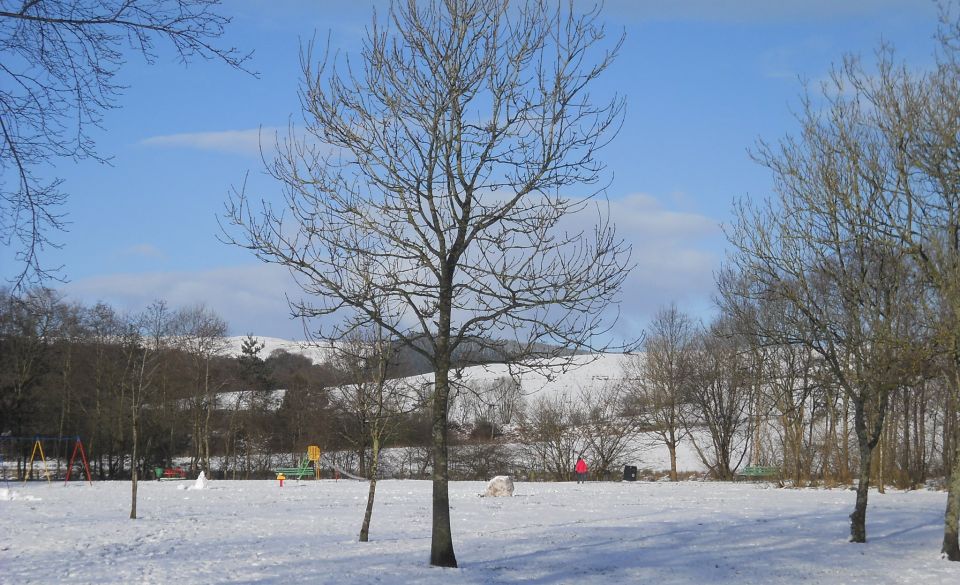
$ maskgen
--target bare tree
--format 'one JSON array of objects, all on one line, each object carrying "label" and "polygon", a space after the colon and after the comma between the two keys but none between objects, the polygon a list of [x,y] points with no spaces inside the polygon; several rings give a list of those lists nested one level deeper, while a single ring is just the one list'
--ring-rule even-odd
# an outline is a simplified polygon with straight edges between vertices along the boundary
[{"label": "bare tree", "polygon": [[124,352],[127,357],[130,389],[131,435],[131,502],[130,519],[137,519],[137,499],[139,472],[139,437],[141,425],[141,417],[145,401],[155,382],[154,378],[162,358],[162,353],[168,342],[171,323],[171,314],[164,301],[155,301],[143,314],[131,320],[123,339]]},{"label": "bare tree", "polygon": [[[336,365],[347,377],[347,381],[334,390],[339,408],[355,418],[357,434],[346,437],[354,444],[359,456],[360,467],[369,479],[368,497],[359,537],[360,542],[368,542],[379,472],[381,448],[399,421],[399,415],[416,404],[411,401],[406,383],[401,379],[389,379],[388,371],[395,357],[395,345],[382,328],[373,325],[369,328],[355,331],[346,339],[336,345]],[[369,448],[370,458],[365,460]]]},{"label": "bare tree", "polygon": [[237,370],[236,381],[239,389],[235,394],[227,420],[227,428],[224,440],[224,473],[231,473],[236,480],[238,471],[242,470],[247,478],[252,467],[252,452],[255,445],[265,443],[268,433],[267,420],[271,413],[272,403],[271,380],[268,366],[260,355],[266,344],[249,333],[241,342],[240,353],[236,358]]},{"label": "bare tree", "polygon": [[[701,460],[716,478],[727,480],[733,479],[734,472],[746,455],[751,430],[755,390],[751,374],[755,366],[744,338],[737,336],[728,320],[720,318],[707,329],[699,331],[694,341],[693,362],[687,398],[681,420],[689,437]],[[700,429],[707,431],[708,448],[695,431]]]},{"label": "bare tree", "polygon": [[[878,202],[881,217],[880,228],[885,235],[901,243],[938,299],[937,303],[944,313],[938,321],[946,367],[945,376],[953,396],[947,405],[960,399],[960,158],[956,155],[960,149],[960,19],[957,3],[942,3],[935,67],[926,72],[919,72],[899,62],[892,47],[884,45],[878,49],[876,70],[866,71],[859,60],[848,56],[841,71],[849,102],[862,102],[864,106],[860,122],[868,130],[858,146],[866,145],[875,153],[876,169],[863,175],[878,185],[883,198]],[[960,449],[956,449],[950,477],[941,554],[953,561],[960,561],[960,459]],[[945,442],[960,443],[960,426],[954,421],[947,421],[955,435]]]},{"label": "bare tree", "polygon": [[193,426],[193,455],[191,468],[195,470],[197,465],[209,475],[210,471],[209,465],[211,454],[210,444],[211,428],[211,418],[216,407],[218,385],[211,375],[211,367],[213,359],[222,353],[226,346],[227,324],[221,317],[203,305],[198,305],[193,307],[179,310],[174,318],[173,331],[179,348],[191,357],[193,369],[194,387],[191,399]]},{"label": "bare tree", "polygon": [[637,439],[640,428],[638,419],[627,414],[627,389],[623,383],[607,381],[598,387],[581,389],[574,418],[576,431],[584,438],[586,445],[586,454],[591,463],[591,468],[596,478],[609,478],[613,470],[631,460],[637,453]]},{"label": "bare tree", "polygon": [[51,351],[51,344],[57,333],[56,306],[61,302],[56,292],[46,289],[34,289],[22,297],[13,294],[9,291],[3,291],[0,308],[0,340],[3,350],[0,355],[0,424],[4,432],[11,432],[21,436],[25,434],[30,405],[46,374],[46,357]]},{"label": "bare tree", "polygon": [[[586,90],[611,63],[620,43],[605,51],[596,46],[605,37],[597,9],[580,15],[573,3],[456,0],[425,2],[409,0],[392,3],[387,24],[375,17],[367,32],[359,68],[339,68],[327,58],[315,69],[312,45],[301,56],[305,79],[301,94],[308,138],[289,137],[267,169],[284,187],[284,202],[255,206],[241,188],[228,203],[227,218],[241,234],[224,236],[266,261],[290,267],[308,298],[294,305],[298,314],[312,319],[335,313],[358,313],[377,323],[372,297],[403,321],[378,323],[392,336],[429,361],[436,375],[432,393],[433,493],[431,565],[456,566],[449,516],[447,460],[450,375],[455,353],[473,343],[498,360],[529,364],[589,347],[612,324],[608,306],[616,301],[628,268],[629,250],[603,215],[599,225],[587,231],[565,228],[561,220],[592,205],[592,197],[570,197],[569,192],[597,182],[604,167],[596,154],[618,127],[623,105],[621,99],[597,105]],[[350,327],[321,332],[319,337],[341,337]]]},{"label": "bare tree", "polygon": [[[795,306],[773,298],[752,299],[749,294],[750,283],[740,274],[722,270],[718,278],[723,295],[720,300],[721,309],[730,317],[736,331],[748,344],[753,355],[755,387],[753,412],[755,419],[750,460],[752,465],[769,466],[776,459],[781,468],[781,475],[792,477],[796,485],[809,476],[813,458],[812,431],[808,434],[807,424],[812,418],[811,412],[815,404],[824,402],[826,398],[814,393],[822,389],[823,368],[816,355],[808,345],[770,342],[763,332],[776,328],[776,324],[786,322],[795,324],[802,323],[795,315],[785,315],[784,311],[798,311]],[[780,438],[779,458],[772,449],[765,452],[766,431],[775,428]]]},{"label": "bare tree", "polygon": [[502,376],[493,381],[489,390],[491,400],[490,405],[490,414],[491,424],[505,426],[512,423],[524,406],[524,400],[522,386],[513,376]]},{"label": "bare tree", "polygon": [[45,266],[40,257],[46,247],[60,247],[53,235],[64,229],[65,219],[61,208],[67,197],[60,178],[44,178],[44,168],[60,159],[108,161],[97,151],[93,134],[100,129],[104,111],[117,107],[117,99],[124,88],[114,77],[127,59],[126,46],[141,54],[149,64],[157,59],[157,42],[168,42],[184,64],[195,58],[215,59],[242,70],[249,57],[232,48],[220,48],[214,45],[231,19],[217,14],[219,0],[11,0],[0,3],[0,133],[0,169],[4,174],[4,183],[0,187],[0,240],[7,246],[13,245],[21,268],[12,278],[13,289],[59,277],[59,268]]},{"label": "bare tree", "polygon": [[765,417],[772,415],[777,420],[782,434],[782,451],[783,475],[793,479],[795,485],[800,485],[803,478],[810,476],[814,456],[812,438],[808,432],[808,424],[813,416],[813,405],[823,402],[822,365],[809,347],[794,345],[782,345],[768,350],[768,359],[764,360],[764,379],[763,396],[770,402],[758,412]]},{"label": "bare tree", "polygon": [[866,541],[865,521],[873,451],[880,438],[891,392],[903,382],[902,359],[909,337],[904,333],[908,322],[904,308],[918,298],[910,283],[915,277],[901,247],[884,234],[882,216],[886,167],[876,134],[866,122],[864,104],[845,97],[843,77],[838,74],[817,101],[807,95],[800,116],[801,136],[784,138],[777,146],[761,143],[756,158],[772,171],[777,193],[776,201],[759,207],[743,201],[735,207],[736,220],[727,234],[733,249],[731,265],[750,283],[748,287],[723,292],[755,299],[773,299],[790,306],[782,320],[768,323],[762,332],[765,343],[802,344],[814,351],[852,404],[860,461],[857,501],[851,517],[851,542]]},{"label": "bare tree", "polygon": [[644,338],[644,353],[628,355],[624,363],[624,377],[630,385],[632,406],[636,413],[668,450],[670,461],[670,476],[672,481],[677,481],[677,449],[686,434],[682,422],[683,406],[692,379],[694,327],[692,319],[673,304],[656,312]]},{"label": "bare tree", "polygon": [[571,479],[576,458],[584,453],[588,446],[584,436],[575,427],[577,416],[573,399],[564,393],[556,396],[539,396],[530,403],[523,415],[520,425],[520,440],[531,458],[539,468],[551,474],[558,481],[566,481]]},{"label": "bare tree", "polygon": [[455,431],[469,431],[487,412],[486,400],[483,394],[484,388],[473,381],[451,383],[451,394],[448,409],[448,422]]},{"label": "bare tree", "polygon": [[[523,407],[523,395],[522,388],[516,379],[509,374],[492,380],[466,380],[453,382],[448,416],[451,422],[462,431],[468,432],[475,438],[493,440],[504,426],[511,423]],[[459,371],[455,378],[462,374]]]}]

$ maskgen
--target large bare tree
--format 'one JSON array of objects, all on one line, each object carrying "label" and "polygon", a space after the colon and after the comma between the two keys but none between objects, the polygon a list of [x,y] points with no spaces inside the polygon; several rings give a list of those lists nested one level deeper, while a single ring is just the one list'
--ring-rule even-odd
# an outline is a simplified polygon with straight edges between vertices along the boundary
[{"label": "large bare tree", "polygon": [[[433,489],[432,566],[457,566],[450,529],[447,478],[447,414],[453,357],[468,346],[484,345],[485,354],[512,361],[551,357],[589,346],[611,326],[609,304],[617,301],[620,286],[628,270],[629,250],[600,213],[599,224],[584,231],[562,221],[572,214],[592,208],[603,166],[596,154],[618,128],[623,106],[621,99],[598,103],[587,91],[612,61],[621,44],[599,47],[605,35],[597,10],[579,14],[574,3],[461,0],[422,2],[409,0],[393,3],[385,20],[374,15],[359,60],[339,64],[327,54],[318,66],[308,45],[302,57],[305,80],[301,92],[306,138],[289,137],[267,169],[284,189],[283,202],[258,205],[240,188],[228,205],[227,239],[253,251],[262,260],[290,267],[307,298],[294,307],[305,318],[355,312],[376,322],[376,303],[403,319],[382,324],[389,334],[429,360],[436,374],[432,395]],[[339,337],[350,329],[334,327],[320,333],[322,337]]]},{"label": "large bare tree", "polygon": [[13,249],[19,268],[11,274],[13,290],[61,275],[58,268],[45,265],[40,256],[46,247],[59,247],[55,234],[63,229],[66,221],[61,208],[67,197],[61,179],[49,177],[47,166],[61,159],[108,161],[97,149],[94,136],[101,125],[104,111],[117,107],[117,99],[125,87],[114,77],[129,56],[128,48],[141,54],[148,63],[157,59],[157,43],[169,43],[179,59],[185,63],[195,58],[216,59],[241,70],[249,56],[214,45],[230,19],[218,13],[219,0],[1,0],[0,9],[0,125],[0,242]]},{"label": "large bare tree", "polygon": [[[904,380],[902,361],[910,338],[907,331],[912,314],[904,309],[918,298],[912,284],[914,274],[901,246],[884,234],[879,213],[886,195],[884,158],[877,146],[876,134],[866,122],[867,109],[856,99],[845,98],[843,76],[837,74],[818,96],[807,95],[799,117],[800,136],[783,138],[777,145],[761,143],[756,158],[772,171],[777,197],[759,206],[743,201],[735,207],[735,220],[727,234],[733,249],[729,262],[749,286],[722,289],[722,294],[783,303],[780,320],[755,321],[764,344],[798,344],[810,348],[852,403],[860,462],[856,505],[851,516],[851,542],[865,542],[867,502],[873,453],[880,439],[891,394]],[[745,306],[729,302],[729,308]]]},{"label": "large bare tree", "polygon": [[[858,59],[847,58],[841,72],[848,88],[849,100],[865,103],[862,123],[869,131],[867,142],[876,154],[878,171],[872,179],[882,188],[883,200],[880,205],[883,234],[902,243],[936,297],[943,314],[939,324],[947,380],[955,401],[960,395],[960,228],[960,16],[955,3],[942,4],[937,60],[932,70],[920,72],[900,63],[892,47],[885,45],[878,48],[876,69],[866,70]],[[942,554],[954,562],[960,560],[960,450],[956,448],[951,467]],[[954,419],[952,442],[960,442],[960,427]]]},{"label": "large bare tree", "polygon": [[677,482],[677,449],[686,434],[682,419],[684,403],[687,399],[693,374],[695,327],[694,321],[674,305],[657,310],[644,338],[644,352],[628,356],[623,365],[624,376],[629,382],[633,407],[642,421],[668,450],[670,462],[670,479]]}]

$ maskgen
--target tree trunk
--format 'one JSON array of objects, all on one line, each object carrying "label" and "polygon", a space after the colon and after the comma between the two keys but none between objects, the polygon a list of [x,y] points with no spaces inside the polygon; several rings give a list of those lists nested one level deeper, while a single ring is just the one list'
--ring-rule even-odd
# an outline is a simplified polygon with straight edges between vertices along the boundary
[{"label": "tree trunk", "polygon": [[138,452],[137,448],[138,442],[138,418],[135,404],[132,408],[132,447],[131,470],[131,500],[130,519],[137,519],[137,499],[138,481],[137,464]]},{"label": "tree trunk", "polygon": [[[823,442],[823,447],[821,467],[821,473],[824,483],[829,487],[834,485],[834,477],[839,469],[839,459],[836,453],[839,451],[836,427],[836,411],[835,404],[828,404],[826,410],[826,422],[827,428],[825,432],[825,439]],[[811,417],[811,427],[814,423],[815,417]],[[813,432],[811,428],[811,437]]]},{"label": "tree trunk", "polygon": [[877,451],[877,483],[878,493],[885,494],[885,484],[887,479],[885,472],[886,459],[885,454],[888,442],[886,437],[882,437],[879,443]]},{"label": "tree trunk", "polygon": [[210,446],[211,424],[211,416],[215,406],[216,396],[211,392],[210,385],[210,373],[209,369],[210,365],[209,358],[207,358],[204,364],[204,393],[207,405],[205,413],[205,418],[203,422],[202,467],[208,479],[211,475],[210,464],[211,455]]},{"label": "tree trunk", "polygon": [[[950,421],[951,425],[954,449],[954,459],[949,478],[947,503],[945,512],[944,529],[944,536],[941,550],[942,556],[952,561],[960,561],[960,532],[958,524],[960,520],[960,448],[957,448],[960,432],[955,417]],[[960,371],[958,371],[957,379],[955,379],[956,387],[960,387]]]},{"label": "tree trunk", "polygon": [[368,498],[363,521],[359,537],[359,542],[368,542],[369,538],[369,532],[376,491],[378,468],[380,443],[378,437],[373,437],[372,444],[371,463],[369,473],[369,481]]},{"label": "tree trunk", "polygon": [[453,547],[450,520],[448,484],[448,442],[447,413],[449,394],[449,361],[442,358],[437,360],[433,402],[432,425],[433,455],[433,515],[430,565],[442,567],[458,567]]},{"label": "tree trunk", "polygon": [[916,392],[903,391],[903,410],[902,414],[903,432],[903,443],[900,455],[900,465],[901,485],[911,489],[914,487],[913,474],[914,461],[913,460],[913,452],[911,438],[911,423],[912,419],[911,412],[911,396]]},{"label": "tree trunk", "polygon": [[840,469],[840,481],[845,484],[849,482],[851,478],[850,469],[850,452],[849,415],[849,399],[845,393],[843,397],[842,424],[842,435]]},{"label": "tree trunk", "polygon": [[879,408],[880,412],[876,414],[877,420],[871,422],[871,429],[868,429],[864,401],[860,396],[853,400],[854,404],[854,426],[857,437],[860,457],[860,467],[856,501],[854,512],[850,515],[851,525],[851,533],[850,542],[859,543],[866,543],[866,530],[865,526],[873,453],[879,442],[883,427],[883,418],[885,407]]},{"label": "tree trunk", "polygon": [[668,443],[667,447],[669,452],[670,462],[670,477],[671,481],[676,482],[678,481],[677,463],[677,447],[676,443]]},{"label": "tree trunk", "polygon": [[[918,400],[917,405],[913,410],[913,431],[915,439],[913,443],[915,451],[913,467],[911,476],[914,486],[920,486],[926,481],[927,465],[927,458],[926,443],[927,431],[925,422],[927,414],[926,399],[926,382],[923,382],[922,389],[922,393]],[[934,422],[934,434],[936,428]]]},{"label": "tree trunk", "polygon": [[956,449],[955,453],[954,472],[950,477],[945,515],[944,534],[941,552],[943,557],[952,561],[960,561],[960,539],[958,539],[958,521],[960,521],[960,471],[960,449]]},{"label": "tree trunk", "polygon": [[865,526],[871,470],[872,450],[865,441],[861,441],[860,452],[861,463],[859,477],[859,481],[856,492],[856,501],[854,510],[850,517],[851,523],[850,542],[857,543],[866,543],[866,531]]},{"label": "tree trunk", "polygon": [[192,422],[193,426],[193,433],[191,439],[191,472],[197,472],[201,458],[201,444],[200,440],[201,432],[201,420],[200,415],[202,406],[200,403],[199,398],[195,396],[192,401],[193,418]]}]

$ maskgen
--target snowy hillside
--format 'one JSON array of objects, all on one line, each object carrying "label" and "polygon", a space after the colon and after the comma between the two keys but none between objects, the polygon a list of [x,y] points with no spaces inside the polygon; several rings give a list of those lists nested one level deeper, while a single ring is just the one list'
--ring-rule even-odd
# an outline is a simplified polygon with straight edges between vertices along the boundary
[{"label": "snowy hillside", "polygon": [[[545,393],[551,395],[567,394],[573,396],[583,390],[615,382],[623,377],[624,354],[602,354],[575,356],[571,364],[564,366],[565,361],[555,360],[557,365],[546,371],[527,371],[512,369],[504,364],[494,364],[468,367],[451,374],[461,384],[481,386],[492,383],[499,379],[513,375],[520,385],[524,397],[528,398]],[[418,386],[433,383],[433,373],[409,378],[411,384]]]},{"label": "snowy hillside", "polygon": [[[274,350],[283,350],[289,353],[303,355],[316,364],[322,363],[328,359],[332,352],[331,347],[321,347],[315,344],[269,337],[253,336],[257,341],[264,344],[264,348],[260,353],[261,359],[266,359]],[[227,346],[224,352],[226,356],[240,356],[242,345],[248,336],[236,336],[227,338]]]},{"label": "snowy hillside", "polygon": [[[510,368],[504,364],[494,364],[464,368],[453,374],[460,383],[483,385],[513,375],[520,384],[523,396],[527,398],[537,395],[544,391],[551,395],[565,393],[573,396],[585,389],[619,380],[623,375],[624,354],[609,353],[575,356],[570,364],[556,359],[556,366],[546,371],[527,371]],[[322,347],[312,344],[275,338],[254,336],[258,340],[266,345],[259,355],[265,359],[274,351],[280,349],[289,353],[302,355],[312,360],[315,365],[330,359],[333,351],[332,347]],[[239,356],[246,336],[229,337],[226,355]],[[406,378],[410,384],[417,387],[432,383],[434,374],[423,374]]]}]

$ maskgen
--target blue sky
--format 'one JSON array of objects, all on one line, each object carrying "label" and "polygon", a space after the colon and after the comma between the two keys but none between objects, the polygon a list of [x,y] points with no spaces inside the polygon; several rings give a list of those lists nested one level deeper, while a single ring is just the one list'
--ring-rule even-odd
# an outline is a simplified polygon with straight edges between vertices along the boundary
[{"label": "blue sky", "polygon": [[[891,41],[911,66],[924,67],[932,61],[937,10],[928,0],[768,0],[716,1],[608,0],[603,15],[613,36],[622,28],[627,36],[619,59],[593,91],[599,98],[617,91],[627,98],[626,122],[616,139],[602,154],[612,176],[608,194],[621,234],[634,245],[635,270],[626,287],[618,332],[628,337],[639,333],[657,308],[671,302],[698,315],[708,314],[715,272],[725,254],[721,224],[728,220],[733,197],[767,197],[772,186],[768,172],[751,161],[747,151],[759,137],[774,140],[796,129],[795,112],[804,79],[816,84],[847,51],[869,58],[881,39]],[[204,303],[228,320],[232,334],[303,338],[302,324],[290,320],[284,294],[298,294],[283,270],[261,264],[250,253],[218,242],[218,220],[230,187],[247,179],[251,191],[268,195],[280,189],[263,176],[257,134],[272,142],[273,131],[299,121],[299,45],[317,35],[345,54],[355,53],[374,5],[386,7],[379,1],[228,0],[224,9],[234,20],[223,43],[255,52],[251,67],[261,74],[257,79],[216,63],[198,62],[184,68],[164,49],[152,67],[133,57],[120,76],[128,88],[95,136],[100,153],[113,156],[112,166],[61,161],[51,172],[65,179],[70,227],[61,237],[63,250],[47,252],[48,264],[64,264],[69,282],[59,288],[71,299],[90,304],[101,299],[120,309],[137,311],[159,297],[178,307]]]}]

